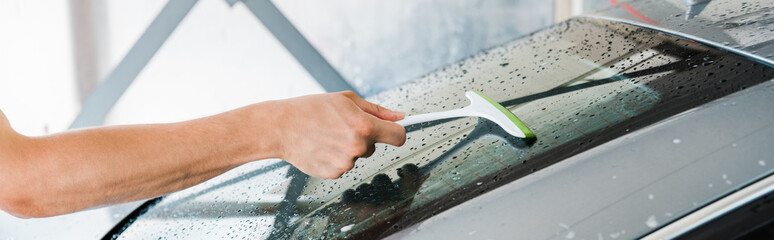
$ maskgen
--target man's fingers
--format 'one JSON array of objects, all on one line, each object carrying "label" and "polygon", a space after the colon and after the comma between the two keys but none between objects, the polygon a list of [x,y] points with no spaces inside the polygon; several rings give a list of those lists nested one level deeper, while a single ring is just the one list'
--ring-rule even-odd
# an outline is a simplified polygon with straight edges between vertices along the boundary
[{"label": "man's fingers", "polygon": [[398,111],[393,111],[373,103],[369,102],[357,95],[350,91],[342,93],[346,96],[352,100],[358,107],[364,111],[381,119],[391,121],[397,121],[403,119],[405,115],[405,113]]},{"label": "man's fingers", "polygon": [[393,111],[384,107],[374,104],[363,99],[358,97],[359,98],[353,100],[360,109],[381,119],[391,121],[397,121],[403,119],[405,115],[405,113],[397,111]]},{"label": "man's fingers", "polygon": [[395,146],[401,146],[405,143],[406,135],[405,128],[402,126],[393,122],[379,119],[374,119],[374,126],[372,138],[377,142],[389,144]]}]

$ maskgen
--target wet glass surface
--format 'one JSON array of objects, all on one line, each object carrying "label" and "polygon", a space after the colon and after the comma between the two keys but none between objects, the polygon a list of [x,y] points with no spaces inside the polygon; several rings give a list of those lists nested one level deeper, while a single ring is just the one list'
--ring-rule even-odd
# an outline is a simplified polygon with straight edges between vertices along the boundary
[{"label": "wet glass surface", "polygon": [[446,0],[441,3],[431,0],[374,1],[345,0],[333,3],[310,0],[274,2],[297,28],[348,82],[362,94],[369,96],[421,76],[444,66],[461,60],[479,52],[510,41],[553,24],[553,2],[541,0]]},{"label": "wet glass surface", "polygon": [[618,19],[669,30],[705,39],[724,46],[743,50],[774,63],[774,1],[764,0],[691,1],[671,0],[641,0],[639,1],[623,1],[606,10],[591,14],[590,16]]},{"label": "wet glass surface", "polygon": [[[354,169],[336,180],[308,179],[298,197],[286,200],[284,189],[293,184],[292,179],[273,187],[262,181],[265,173],[250,175],[242,167],[240,180],[217,180],[206,183],[212,188],[198,187],[171,195],[152,208],[125,231],[122,237],[133,238],[151,236],[216,238],[221,237],[314,239],[347,238],[374,238],[387,235],[474,197],[612,139],[710,101],[772,78],[774,72],[771,68],[730,53],[637,27],[597,20],[571,20],[531,36],[482,53],[433,73],[421,79],[375,96],[369,99],[387,107],[415,114],[459,108],[467,105],[465,90],[480,90],[513,112],[537,135],[535,139],[514,138],[486,119],[466,118],[432,122],[408,127],[408,139],[405,146],[399,148],[381,145],[372,157],[358,160]],[[283,202],[295,202],[291,216],[274,217]],[[269,173],[281,179],[285,171],[278,167]],[[219,181],[232,182],[220,188]]]}]

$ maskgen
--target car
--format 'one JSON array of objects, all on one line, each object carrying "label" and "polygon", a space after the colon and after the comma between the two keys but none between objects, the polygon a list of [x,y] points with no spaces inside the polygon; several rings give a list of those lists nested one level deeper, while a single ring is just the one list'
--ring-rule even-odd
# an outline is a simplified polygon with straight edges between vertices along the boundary
[{"label": "car", "polygon": [[481,91],[513,112],[537,135],[526,140],[508,135],[497,125],[483,118],[458,118],[407,126],[407,143],[400,148],[380,144],[374,156],[358,159],[355,168],[334,181],[310,178],[281,160],[267,160],[248,164],[198,186],[146,202],[105,235],[106,239],[240,238],[245,239],[529,239],[704,238],[772,237],[771,196],[774,185],[774,110],[774,23],[774,1],[653,1],[617,2],[606,10],[570,19],[435,71],[419,79],[367,98],[371,101],[411,115],[465,107],[465,90]]}]

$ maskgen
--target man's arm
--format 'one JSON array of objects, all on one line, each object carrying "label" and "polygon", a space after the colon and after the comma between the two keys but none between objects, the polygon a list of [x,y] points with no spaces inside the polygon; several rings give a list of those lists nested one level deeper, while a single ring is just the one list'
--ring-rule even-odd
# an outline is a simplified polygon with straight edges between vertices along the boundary
[{"label": "man's arm", "polygon": [[0,178],[4,179],[0,187],[0,208],[19,217],[44,217],[68,213],[84,209],[152,197],[183,189],[207,180],[247,162],[269,158],[282,158],[309,175],[324,178],[336,178],[352,168],[357,157],[371,155],[374,150],[373,143],[380,142],[399,146],[405,142],[405,129],[392,121],[403,119],[403,114],[385,109],[370,103],[350,92],[341,92],[259,103],[217,115],[178,123],[119,126],[78,130],[42,137],[26,137],[12,130],[6,118],[0,113]]}]

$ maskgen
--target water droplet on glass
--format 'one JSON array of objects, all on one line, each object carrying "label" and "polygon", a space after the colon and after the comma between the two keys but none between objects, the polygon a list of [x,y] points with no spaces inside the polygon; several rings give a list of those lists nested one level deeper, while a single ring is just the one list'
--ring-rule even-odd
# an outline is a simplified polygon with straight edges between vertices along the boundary
[{"label": "water droplet on glass", "polygon": [[652,200],[653,198],[654,200],[654,195],[653,194],[649,194],[648,197],[648,199]]},{"label": "water droplet on glass", "polygon": [[653,228],[654,228],[658,226],[658,221],[657,223],[656,219],[654,215],[651,215],[647,220],[645,223],[648,227]]},{"label": "water droplet on glass", "polygon": [[678,138],[676,138],[671,141],[675,144],[680,144],[681,142],[682,141]]},{"label": "water droplet on glass", "polygon": [[345,232],[349,231],[353,228],[354,224],[349,224],[351,225],[347,225],[341,228],[340,230],[341,232]]},{"label": "water droplet on glass", "polygon": [[758,163],[760,166],[765,166],[766,164],[767,163],[763,160],[759,160]]}]

